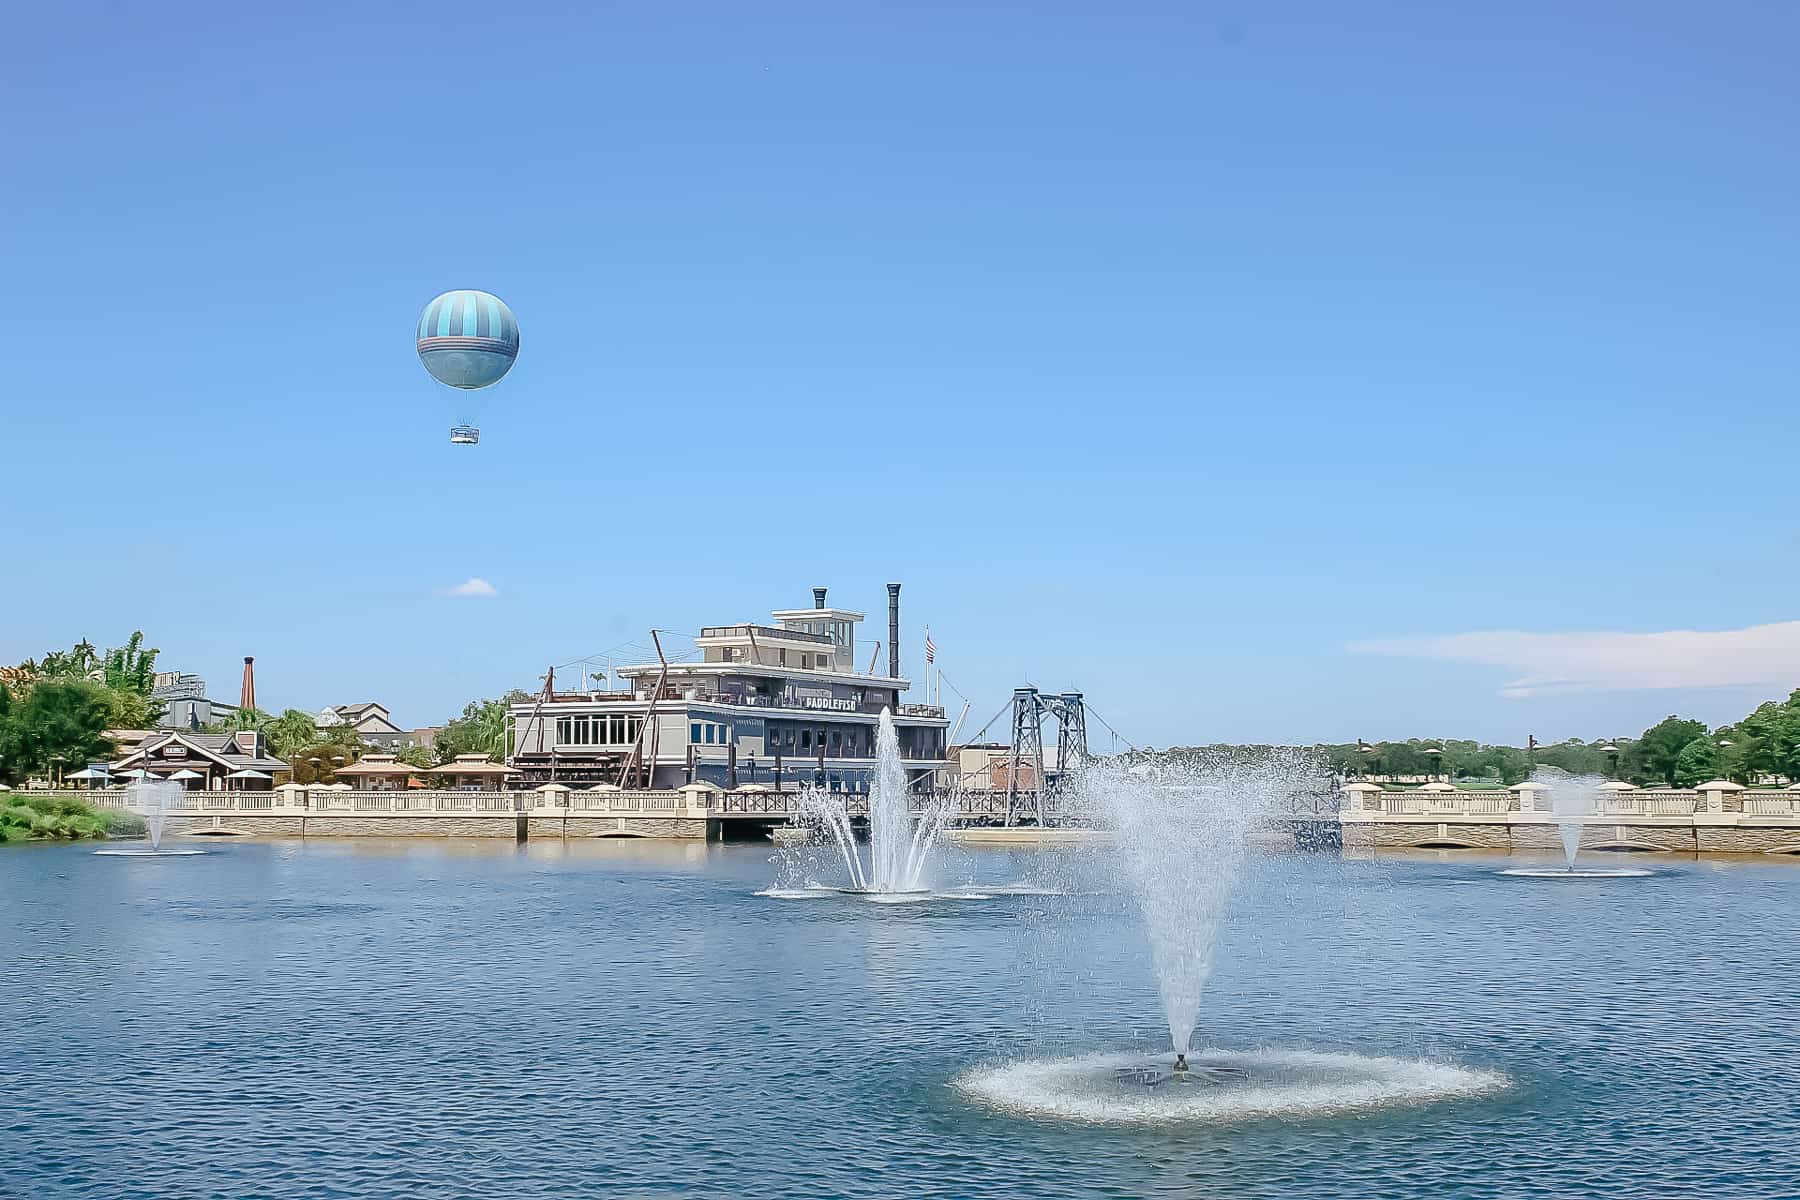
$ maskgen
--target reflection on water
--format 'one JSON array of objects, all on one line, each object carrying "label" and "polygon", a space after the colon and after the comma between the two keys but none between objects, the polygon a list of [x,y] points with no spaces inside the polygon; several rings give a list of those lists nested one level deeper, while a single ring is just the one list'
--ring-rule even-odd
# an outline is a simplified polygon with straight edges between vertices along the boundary
[{"label": "reflection on water", "polygon": [[[154,862],[99,858],[77,845],[0,853],[0,1059],[7,1113],[0,1125],[0,1197],[548,1195],[1420,1197],[1479,1195],[1642,1197],[1800,1194],[1791,1098],[1800,1088],[1785,1013],[1800,964],[1793,924],[1800,863],[1632,857],[1655,874],[1580,888],[1496,875],[1522,860],[1476,854],[1254,859],[1221,919],[1216,965],[1201,996],[1195,1042],[1247,1061],[1388,1074],[1328,1081],[1279,1118],[1247,1112],[1219,1125],[1219,1099],[1173,1097],[1178,1112],[1141,1125],[1103,1124],[1063,1075],[1034,1076],[1032,1063],[1168,1047],[1140,921],[1107,852],[945,852],[938,885],[983,891],[991,900],[888,906],[769,899],[769,847],[620,840],[209,842],[207,856]],[[1423,1106],[1384,1103],[1383,1088],[1454,1092]],[[1005,1104],[957,1086],[988,1066]],[[1503,1076],[1496,1092],[1457,1083]]]}]

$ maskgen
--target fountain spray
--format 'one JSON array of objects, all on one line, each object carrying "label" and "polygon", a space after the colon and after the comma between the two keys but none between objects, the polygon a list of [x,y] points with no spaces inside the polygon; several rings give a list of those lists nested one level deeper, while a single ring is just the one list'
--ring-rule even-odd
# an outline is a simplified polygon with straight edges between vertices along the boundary
[{"label": "fountain spray", "polygon": [[1215,940],[1224,909],[1249,854],[1251,837],[1308,776],[1308,767],[1298,756],[1278,752],[1254,758],[1183,759],[1126,769],[1115,765],[1091,765],[1075,783],[1075,801],[1111,829],[1144,920],[1177,1073],[1186,1075],[1202,990],[1212,969]]}]

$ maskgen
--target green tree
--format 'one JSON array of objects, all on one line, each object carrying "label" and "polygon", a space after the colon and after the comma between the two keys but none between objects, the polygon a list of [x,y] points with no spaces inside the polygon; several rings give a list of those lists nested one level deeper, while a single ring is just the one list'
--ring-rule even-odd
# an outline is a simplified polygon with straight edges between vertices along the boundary
[{"label": "green tree", "polygon": [[1800,781],[1800,690],[1795,690],[1785,702],[1770,701],[1761,705],[1736,726],[1720,732],[1734,742],[1729,764],[1741,772],[1740,782],[1749,782],[1753,776],[1772,775]]},{"label": "green tree", "polygon": [[38,774],[51,777],[59,769],[76,771],[90,762],[112,757],[114,744],[104,735],[112,708],[108,690],[99,684],[79,679],[50,679],[35,684],[21,702],[11,705],[0,740],[4,747],[0,768],[15,780]]},{"label": "green tree", "polygon": [[1719,778],[1722,772],[1722,754],[1720,748],[1710,736],[1702,735],[1691,740],[1678,754],[1673,771],[1673,779],[1676,786],[1691,788],[1701,783]]},{"label": "green tree", "polygon": [[228,733],[253,730],[267,733],[269,724],[276,718],[262,709],[252,707],[248,709],[237,709],[228,717],[221,720],[212,722],[203,727],[202,732],[211,733]]},{"label": "green tree", "polygon": [[275,757],[288,759],[293,755],[321,741],[321,733],[312,714],[301,710],[289,708],[278,717],[269,719],[263,728]]},{"label": "green tree", "polygon": [[497,700],[477,700],[466,705],[461,715],[447,723],[434,740],[434,750],[440,763],[449,761],[459,754],[487,754],[498,760],[505,757],[506,715],[509,705],[528,698],[525,693],[516,690]]},{"label": "green tree", "polygon": [[[282,757],[290,763],[292,781],[306,785],[336,783],[336,767],[356,761],[359,756],[358,747],[349,747],[323,740]],[[342,758],[342,764],[333,760]]]},{"label": "green tree", "polygon": [[104,674],[98,651],[94,644],[84,638],[73,645],[69,651],[51,651],[45,655],[38,669],[39,677],[46,680],[64,681],[81,680],[104,682]]},{"label": "green tree", "polygon": [[1608,776],[1612,769],[1611,755],[1597,748],[1602,743],[1588,744],[1576,738],[1565,742],[1539,747],[1536,756],[1537,764],[1555,767],[1577,776]]},{"label": "green tree", "polygon": [[433,750],[422,746],[406,745],[395,748],[392,752],[398,761],[422,770],[427,770],[435,765],[435,756]]},{"label": "green tree", "polygon": [[133,631],[126,645],[106,651],[101,667],[103,682],[115,695],[114,728],[150,728],[161,719],[166,708],[164,703],[152,698],[156,660],[160,652],[155,648],[145,649],[143,631]]},{"label": "green tree", "polygon": [[1676,766],[1681,753],[1694,739],[1707,735],[1707,727],[1701,722],[1671,715],[1649,729],[1635,742],[1630,745],[1621,757],[1621,769],[1633,783],[1676,787]]},{"label": "green tree", "polygon": [[16,727],[13,720],[14,702],[7,683],[0,681],[0,782],[11,784],[19,781],[18,770],[19,759],[16,744]]}]

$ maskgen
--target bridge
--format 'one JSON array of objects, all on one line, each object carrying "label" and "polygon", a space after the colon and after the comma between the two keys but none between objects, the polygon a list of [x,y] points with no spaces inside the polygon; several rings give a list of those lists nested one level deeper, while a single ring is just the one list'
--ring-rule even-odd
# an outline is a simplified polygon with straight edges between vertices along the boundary
[{"label": "bridge", "polygon": [[[1579,823],[1583,846],[1590,849],[1800,853],[1800,788],[1755,790],[1716,780],[1695,789],[1633,789],[1616,784],[1588,795],[1578,812],[1557,814],[1540,784],[1473,792],[1450,788],[1390,789],[1367,783],[1350,783],[1339,797],[1305,795],[1270,820],[1299,846],[1372,850],[1422,848],[1547,852],[1560,849],[1559,823]],[[189,791],[178,794],[166,828],[173,834],[296,837],[314,836],[643,837],[702,839],[755,836],[791,821],[800,811],[798,793],[752,785],[730,791],[700,782],[671,790],[623,790],[604,786],[579,792],[554,784],[531,791],[408,790],[357,791],[289,786],[269,792]],[[999,789],[966,791],[942,801],[954,805],[948,825],[968,829],[1007,825],[1008,812],[1018,815],[1018,796]],[[1052,787],[1042,798],[1043,827],[1077,829],[1091,823]],[[124,789],[50,793],[113,809],[129,810]],[[853,820],[867,819],[867,796],[840,796]],[[917,795],[910,800],[915,814],[939,800]]]},{"label": "bridge", "polygon": [[[290,786],[268,791],[184,791],[173,797],[166,828],[170,834],[268,836],[478,836],[482,837],[597,836],[708,838],[755,835],[789,822],[802,813],[799,792],[752,785],[732,791],[699,782],[667,790],[621,789],[604,785],[583,791],[552,784],[528,792],[425,789],[362,791]],[[970,791],[951,797],[914,796],[909,803],[916,816],[937,803],[951,803],[950,826],[985,826],[1005,823],[1010,799],[1005,791]],[[113,810],[132,811],[125,789],[99,789],[92,791],[52,793]],[[1082,825],[1053,792],[1042,801],[1046,825]],[[852,820],[864,821],[869,813],[866,794],[839,795]]]}]

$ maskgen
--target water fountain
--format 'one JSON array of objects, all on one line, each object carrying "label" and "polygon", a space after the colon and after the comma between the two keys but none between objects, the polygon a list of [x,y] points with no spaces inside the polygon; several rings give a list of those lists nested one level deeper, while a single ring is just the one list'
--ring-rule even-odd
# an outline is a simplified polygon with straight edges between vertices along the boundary
[{"label": "water fountain", "polygon": [[1576,868],[1587,815],[1593,811],[1593,799],[1605,781],[1600,776],[1578,776],[1554,767],[1544,766],[1534,772],[1531,780],[1547,793],[1556,822],[1565,861],[1563,869],[1526,867],[1505,869],[1501,874],[1524,877],[1585,878],[1617,878],[1649,875],[1648,871],[1636,868]]},{"label": "water fountain", "polygon": [[144,817],[149,846],[109,847],[94,851],[98,855],[136,857],[167,857],[200,855],[203,851],[190,848],[162,848],[162,839],[170,811],[178,805],[183,789],[179,783],[163,780],[146,778],[131,783],[126,790],[126,809]]},{"label": "water fountain", "polygon": [[869,854],[864,864],[849,811],[847,795],[815,787],[804,790],[800,797],[801,821],[837,848],[850,882],[842,890],[812,887],[771,889],[770,894],[785,898],[838,891],[888,903],[928,898],[933,894],[924,886],[925,869],[952,806],[940,801],[933,802],[915,819],[910,811],[906,779],[890,710],[881,710],[876,741],[876,771],[868,796]]},{"label": "water fountain", "polygon": [[1250,850],[1250,840],[1291,787],[1291,770],[1284,760],[1259,763],[1217,764],[1211,769],[1166,768],[1150,780],[1115,769],[1091,769],[1081,781],[1082,802],[1112,829],[1128,880],[1143,916],[1174,1057],[1171,1078],[1182,1079],[1205,1076],[1190,1066],[1189,1057],[1201,992],[1210,973],[1220,919]]},{"label": "water fountain", "polygon": [[1034,1116],[1112,1123],[1230,1120],[1343,1112],[1475,1094],[1504,1086],[1505,1076],[1443,1063],[1302,1050],[1233,1051],[1195,1045],[1201,997],[1211,972],[1220,926],[1235,887],[1286,803],[1315,785],[1315,766],[1301,754],[1275,751],[1255,758],[1233,756],[1132,771],[1109,765],[1090,766],[1077,782],[1071,804],[1111,830],[1123,879],[1143,918],[1171,1050],[1164,1058],[1117,1052],[1009,1062],[976,1068],[954,1081],[962,1092],[996,1108]]}]

